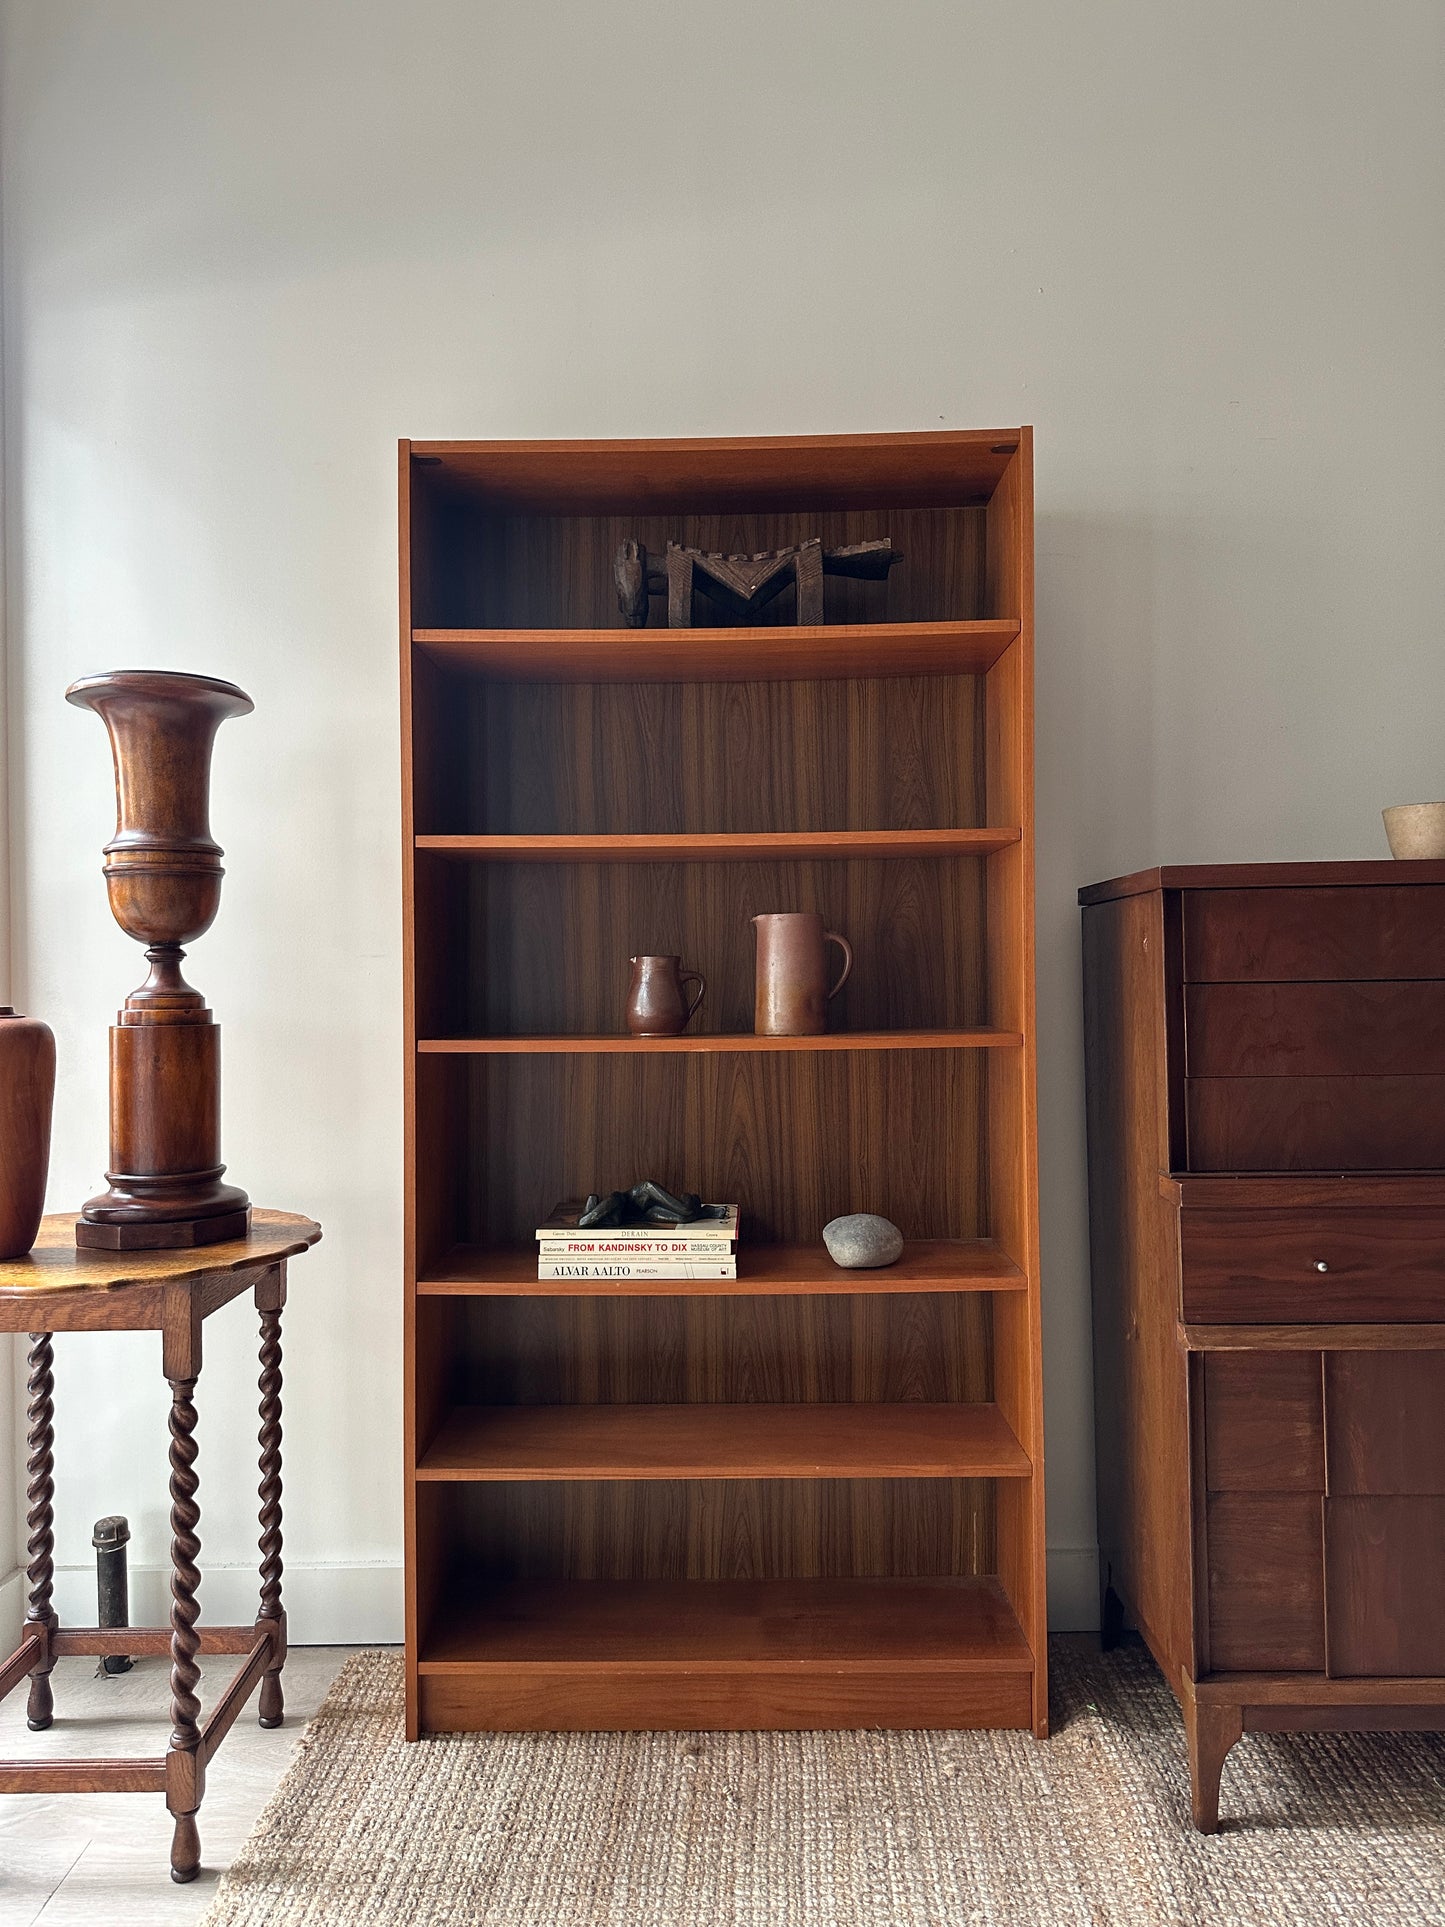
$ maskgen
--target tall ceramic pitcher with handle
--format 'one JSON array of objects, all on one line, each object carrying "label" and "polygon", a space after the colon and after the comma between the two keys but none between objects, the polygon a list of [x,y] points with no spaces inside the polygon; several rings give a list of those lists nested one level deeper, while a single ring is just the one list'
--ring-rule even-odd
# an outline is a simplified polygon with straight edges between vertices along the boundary
[{"label": "tall ceramic pitcher with handle", "polygon": [[[852,948],[844,937],[825,928],[823,917],[815,912],[765,913],[753,917],[757,950],[755,1012],[755,1033],[767,1035],[816,1035],[827,1030],[827,1006],[847,981],[853,962]],[[834,944],[843,952],[843,968],[830,988],[827,945]]]}]

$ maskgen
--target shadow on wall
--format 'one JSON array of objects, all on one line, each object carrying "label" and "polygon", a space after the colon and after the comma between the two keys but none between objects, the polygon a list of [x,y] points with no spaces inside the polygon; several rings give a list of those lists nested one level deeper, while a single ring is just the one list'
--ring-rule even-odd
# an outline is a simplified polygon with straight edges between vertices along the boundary
[{"label": "shadow on wall", "polygon": [[[1093,1447],[1090,1374],[1079,1369],[1091,1350],[1078,889],[1087,883],[1161,863],[1386,857],[1379,810],[1417,786],[1428,795],[1437,752],[1403,715],[1399,682],[1360,676],[1357,641],[1378,622],[1369,600],[1377,574],[1356,549],[1323,545],[1320,526],[1277,506],[1239,501],[1227,512],[1136,517],[1040,513],[1037,523],[1037,917],[1040,1140],[1044,1340],[1053,1619],[1057,1627],[1092,1624]],[[1419,651],[1419,704],[1429,714],[1428,663]],[[1408,655],[1391,672],[1410,674]]]},{"label": "shadow on wall", "polygon": [[1157,529],[1121,519],[1044,514],[1036,523],[1037,679],[1037,968],[1041,1225],[1051,1625],[1058,1631],[1095,1627],[1098,1601],[1091,1373],[1080,1366],[1092,1352],[1085,1161],[1079,928],[1075,891],[1095,873],[1097,851],[1143,849],[1158,807],[1154,735]]}]

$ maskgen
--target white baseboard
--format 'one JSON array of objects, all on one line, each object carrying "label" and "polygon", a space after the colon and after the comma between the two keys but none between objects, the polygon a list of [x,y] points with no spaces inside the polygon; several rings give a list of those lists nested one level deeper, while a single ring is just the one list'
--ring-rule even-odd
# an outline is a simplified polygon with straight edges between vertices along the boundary
[{"label": "white baseboard", "polygon": [[[402,1637],[402,1568],[396,1564],[288,1566],[283,1584],[291,1640],[297,1644],[369,1645],[398,1643]],[[1050,1548],[1048,1555],[1049,1627],[1055,1632],[1097,1630],[1099,1605],[1097,1548]],[[201,1595],[203,1622],[245,1624],[255,1615],[258,1583],[253,1567],[205,1567]],[[93,1624],[97,1613],[93,1566],[57,1568],[55,1603],[63,1624]],[[169,1568],[133,1567],[130,1574],[131,1617],[135,1624],[163,1625],[169,1617]],[[18,1640],[25,1604],[23,1571],[19,1567],[0,1580],[0,1651],[10,1651]]]},{"label": "white baseboard", "polygon": [[1047,1556],[1048,1625],[1052,1632],[1095,1631],[1099,1625],[1099,1564],[1097,1546],[1084,1547],[1051,1547]]},{"label": "white baseboard", "polygon": [[[403,1573],[400,1564],[286,1565],[283,1578],[283,1600],[287,1613],[289,1638],[295,1645],[367,1645],[399,1643],[403,1635]],[[203,1624],[245,1624],[254,1619],[259,1599],[255,1566],[203,1566],[200,1599]],[[169,1567],[131,1566],[129,1577],[131,1623],[156,1626],[168,1623],[170,1608]],[[56,1568],[55,1605],[63,1625],[95,1624],[97,1609],[94,1565]],[[22,1574],[14,1576],[17,1628],[23,1611]],[[0,1587],[0,1606],[7,1598]]]}]

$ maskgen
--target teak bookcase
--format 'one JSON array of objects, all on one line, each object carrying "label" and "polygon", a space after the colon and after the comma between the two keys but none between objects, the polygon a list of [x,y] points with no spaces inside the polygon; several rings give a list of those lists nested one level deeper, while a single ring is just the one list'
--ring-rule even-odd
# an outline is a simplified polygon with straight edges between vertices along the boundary
[{"label": "teak bookcase", "polygon": [[[619,443],[402,443],[400,453],[406,1007],[407,1730],[1047,1725],[1035,1114],[1031,434],[1014,431]],[[754,552],[815,534],[831,545],[888,535],[907,558],[884,583],[827,580],[827,625],[738,627],[626,629],[615,604],[611,558],[623,537]],[[534,1227],[556,1201],[645,1177],[742,1205],[737,1282],[537,1284]],[[814,908],[852,940],[856,964],[823,1038],[753,1035],[753,913]],[[709,979],[701,1010],[683,1037],[634,1041],[623,1030],[630,955],[674,951]],[[819,1239],[829,1217],[860,1208],[888,1214],[909,1241],[892,1269],[840,1271]]]}]

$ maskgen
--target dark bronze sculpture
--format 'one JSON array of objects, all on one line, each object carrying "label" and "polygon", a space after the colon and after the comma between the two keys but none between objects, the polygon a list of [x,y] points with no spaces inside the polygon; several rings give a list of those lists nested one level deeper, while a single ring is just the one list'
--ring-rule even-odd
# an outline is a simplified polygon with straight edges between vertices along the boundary
[{"label": "dark bronze sculpture", "polygon": [[628,1192],[615,1191],[605,1196],[590,1193],[578,1221],[578,1229],[617,1228],[650,1225],[677,1225],[725,1219],[727,1207],[702,1204],[699,1194],[687,1193],[677,1197],[650,1179],[637,1182]]},{"label": "dark bronze sculpture", "polygon": [[828,549],[815,538],[774,550],[743,554],[712,552],[668,542],[661,564],[651,560],[644,545],[634,540],[624,541],[614,560],[614,575],[620,609],[630,627],[647,626],[651,595],[667,593],[669,628],[693,627],[694,588],[720,606],[732,623],[749,624],[763,608],[791,585],[795,593],[795,622],[800,625],[822,625],[824,575],[885,581],[893,565],[904,558],[886,538]]}]

